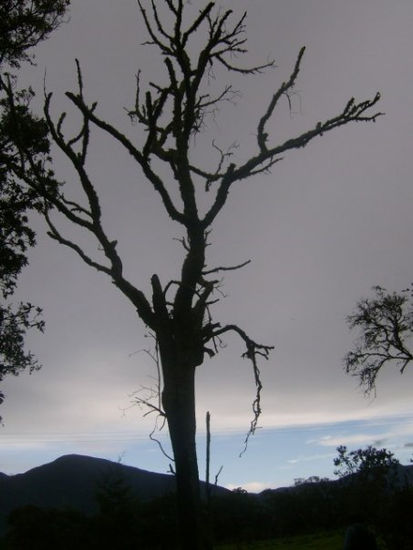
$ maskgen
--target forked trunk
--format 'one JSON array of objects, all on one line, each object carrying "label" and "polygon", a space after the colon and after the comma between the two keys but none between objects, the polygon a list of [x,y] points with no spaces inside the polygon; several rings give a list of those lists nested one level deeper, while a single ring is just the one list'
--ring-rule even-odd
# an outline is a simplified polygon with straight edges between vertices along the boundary
[{"label": "forked trunk", "polygon": [[167,418],[171,443],[174,455],[177,490],[177,498],[179,533],[182,550],[209,550],[211,547],[207,530],[207,523],[203,522],[202,513],[200,488],[195,439],[196,431],[195,406],[195,367],[167,366],[163,363],[164,379],[163,404]]}]

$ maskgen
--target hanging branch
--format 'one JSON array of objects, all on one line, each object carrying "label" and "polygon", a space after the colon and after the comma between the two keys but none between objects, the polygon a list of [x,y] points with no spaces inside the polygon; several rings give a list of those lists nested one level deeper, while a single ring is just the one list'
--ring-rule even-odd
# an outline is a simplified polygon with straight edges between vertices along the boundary
[{"label": "hanging branch", "polygon": [[268,360],[270,352],[274,349],[274,346],[259,344],[253,340],[240,328],[236,325],[233,324],[215,329],[209,337],[211,339],[218,337],[227,332],[234,332],[238,334],[244,342],[246,346],[246,351],[242,354],[242,358],[250,359],[252,365],[255,385],[256,389],[256,394],[252,405],[253,417],[250,424],[250,428],[247,433],[244,443],[244,447],[240,455],[244,454],[247,448],[250,436],[254,434],[257,428],[258,420],[261,414],[261,392],[263,387],[262,384],[257,360],[259,356]]}]

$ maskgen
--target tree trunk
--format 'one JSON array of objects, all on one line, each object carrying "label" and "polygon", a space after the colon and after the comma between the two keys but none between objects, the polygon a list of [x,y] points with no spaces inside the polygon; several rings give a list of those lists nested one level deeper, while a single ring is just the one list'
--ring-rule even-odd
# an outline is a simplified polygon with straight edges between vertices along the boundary
[{"label": "tree trunk", "polygon": [[202,520],[201,500],[195,438],[196,432],[195,405],[195,366],[179,366],[163,362],[164,381],[163,400],[163,405],[167,418],[170,436],[175,462],[179,533],[182,550],[208,550],[212,548],[207,531],[207,523]]}]

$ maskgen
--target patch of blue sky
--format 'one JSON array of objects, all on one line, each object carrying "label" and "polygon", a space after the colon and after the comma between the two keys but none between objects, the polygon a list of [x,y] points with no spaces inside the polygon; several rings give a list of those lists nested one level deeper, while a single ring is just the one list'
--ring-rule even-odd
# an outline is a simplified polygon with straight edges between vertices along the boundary
[{"label": "patch of blue sky", "polygon": [[[291,426],[257,430],[255,435],[250,438],[247,451],[239,456],[244,446],[245,432],[231,431],[212,433],[210,478],[213,483],[222,465],[218,484],[231,488],[242,486],[251,492],[258,492],[264,489],[292,485],[295,479],[316,476],[334,479],[334,458],[337,454],[336,447],[344,444],[351,450],[368,446],[384,447],[392,451],[402,464],[408,464],[413,454],[413,415],[400,415],[373,419]],[[9,436],[2,439],[0,445],[2,460],[0,471],[9,474],[23,472],[35,466],[52,461],[62,455],[72,453],[89,455],[104,458],[151,471],[166,473],[172,461],[163,455],[158,446],[146,436],[129,430],[122,432],[54,433],[23,436]],[[200,475],[205,480],[205,434],[200,434],[198,438],[198,448]],[[167,432],[159,434],[167,453],[171,453],[167,439]]]},{"label": "patch of blue sky", "polygon": [[220,480],[221,483],[231,488],[239,486],[252,490],[259,490],[269,487],[287,486],[293,484],[295,479],[313,476],[335,478],[333,461],[337,454],[336,447],[345,444],[349,450],[364,448],[369,445],[380,448],[384,447],[392,451],[402,464],[408,464],[413,453],[413,415],[406,415],[364,420],[358,420],[302,426],[258,430],[255,436],[251,438],[247,452],[239,459],[235,452],[236,444],[242,450],[242,433],[215,436],[212,446],[212,463],[216,466],[221,462],[224,467]]}]

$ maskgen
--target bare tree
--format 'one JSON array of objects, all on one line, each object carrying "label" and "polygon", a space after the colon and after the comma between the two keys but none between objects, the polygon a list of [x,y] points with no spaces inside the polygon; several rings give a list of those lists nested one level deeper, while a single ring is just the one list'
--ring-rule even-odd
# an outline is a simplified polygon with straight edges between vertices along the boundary
[{"label": "bare tree", "polygon": [[347,354],[344,359],[346,372],[360,378],[360,385],[364,387],[367,394],[376,389],[376,380],[379,372],[385,365],[392,364],[396,365],[402,374],[413,358],[413,354],[408,342],[413,333],[413,310],[411,300],[413,287],[399,292],[390,292],[379,286],[373,288],[376,295],[372,298],[367,298],[360,300],[354,313],[347,317],[347,321],[350,329],[357,329],[361,332],[359,338],[355,344],[354,349]]},{"label": "bare tree", "polygon": [[[224,207],[233,184],[270,170],[288,151],[306,146],[314,138],[350,122],[375,121],[380,113],[371,113],[371,109],[379,100],[379,93],[372,99],[360,102],[350,99],[339,113],[298,136],[277,144],[270,137],[272,116],[282,97],[293,91],[305,50],[300,51],[290,77],[272,94],[257,121],[256,142],[247,161],[235,163],[229,151],[218,150],[219,158],[215,168],[206,168],[193,160],[194,138],[202,129],[207,116],[225,101],[233,98],[234,91],[231,85],[225,86],[214,96],[206,84],[214,69],[251,76],[259,74],[275,65],[273,61],[251,67],[234,64],[246,51],[245,13],[237,20],[231,11],[216,10],[213,2],[208,2],[189,24],[184,23],[188,3],[178,0],[137,2],[149,37],[148,43],[158,50],[164,65],[164,74],[144,92],[139,74],[137,78],[136,101],[128,115],[146,131],[144,142],[137,144],[98,114],[97,103],[89,104],[84,98],[82,73],[78,62],[78,92],[65,94],[84,119],[77,134],[69,138],[63,130],[65,113],[55,122],[50,113],[52,94],[46,93],[44,115],[52,139],[71,162],[84,195],[84,201],[74,200],[68,193],[69,183],[62,184],[55,178],[48,155],[33,155],[24,145],[24,119],[16,115],[17,105],[10,90],[10,116],[15,116],[15,142],[18,153],[10,162],[16,174],[43,199],[43,211],[50,237],[74,251],[86,264],[107,275],[132,304],[141,320],[156,336],[162,367],[162,408],[167,420],[174,457],[182,547],[191,550],[210,547],[203,531],[195,437],[196,430],[194,385],[196,368],[203,363],[205,354],[212,357],[219,351],[221,340],[228,332],[237,334],[245,346],[243,357],[251,362],[256,388],[250,434],[254,433],[261,410],[259,358],[267,359],[273,346],[258,343],[236,324],[221,324],[213,315],[213,304],[219,300],[219,279],[225,271],[244,266],[207,266],[206,251],[211,226]],[[185,255],[178,278],[163,283],[157,273],[151,277],[152,296],[146,296],[137,283],[125,277],[116,241],[103,227],[101,204],[95,185],[88,174],[87,157],[92,128],[103,130],[131,155],[148,183],[156,190],[169,217],[183,229]],[[85,231],[96,240],[100,252],[93,256],[62,230],[58,221],[62,218]],[[199,198],[203,192],[211,198],[208,209],[201,215]],[[176,185],[176,193],[169,190],[171,181]],[[170,179],[164,179],[165,169],[169,171]]]}]

